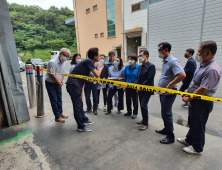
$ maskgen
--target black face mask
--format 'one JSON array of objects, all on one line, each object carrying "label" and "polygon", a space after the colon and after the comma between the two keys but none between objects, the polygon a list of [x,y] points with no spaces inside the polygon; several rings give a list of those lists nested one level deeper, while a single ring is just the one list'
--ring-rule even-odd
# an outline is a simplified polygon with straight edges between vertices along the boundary
[{"label": "black face mask", "polygon": [[186,54],[183,56],[186,58],[190,57]]}]

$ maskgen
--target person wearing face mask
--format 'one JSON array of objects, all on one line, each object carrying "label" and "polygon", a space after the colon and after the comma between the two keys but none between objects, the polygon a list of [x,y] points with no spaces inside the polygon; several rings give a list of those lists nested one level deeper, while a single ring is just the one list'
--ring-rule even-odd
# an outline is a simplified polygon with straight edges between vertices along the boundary
[{"label": "person wearing face mask", "polygon": [[[146,85],[150,86],[154,86],[154,79],[156,72],[155,65],[149,62],[148,60],[149,56],[149,52],[146,50],[141,50],[139,53],[139,62],[143,64],[139,66],[138,73],[136,79],[136,84]],[[148,103],[151,96],[152,94],[153,96],[154,92],[148,92],[140,90],[137,90],[137,91],[139,95],[140,104],[142,116],[142,120],[136,123],[142,125],[139,129],[142,130],[146,130],[148,127],[148,117],[149,119],[148,112]]]},{"label": "person wearing face mask", "polygon": [[[63,114],[62,103],[62,88],[64,76],[63,76],[59,74],[51,73],[47,72],[45,76],[45,84],[48,94],[53,112],[55,116],[55,121],[58,122],[65,122],[64,118],[68,118],[69,117]],[[65,73],[65,62],[70,55],[71,57],[71,53],[70,50],[66,48],[62,48],[58,57],[50,60],[48,63],[48,71],[58,72],[61,73]]]},{"label": "person wearing face mask", "polygon": [[[177,90],[177,84],[183,80],[186,76],[184,70],[181,66],[179,61],[174,57],[170,54],[171,49],[171,45],[167,42],[163,42],[158,45],[159,58],[161,58],[163,63],[162,66],[162,72],[159,81],[158,86],[160,87]],[[160,140],[160,143],[165,144],[174,143],[175,140],[173,124],[172,119],[172,107],[175,100],[176,96],[175,94],[160,94],[161,111],[161,115],[164,123],[164,128],[161,130],[156,130],[156,133],[167,135],[164,139]]]},{"label": "person wearing face mask", "polygon": [[74,68],[76,65],[77,64],[80,62],[81,62],[81,55],[77,53],[73,55],[75,56],[72,57],[71,66],[69,72],[70,74],[71,72]]},{"label": "person wearing face mask", "polygon": [[[105,111],[103,112],[107,111],[106,102],[107,104],[107,89],[106,87],[102,89],[103,93],[104,108],[103,110]],[[105,64],[104,64],[104,68],[100,76],[101,79],[107,79],[108,77],[108,66]],[[106,55],[102,54],[100,56],[100,63],[104,63],[105,60],[105,56]],[[99,104],[99,98],[100,94],[100,90],[99,88],[97,93],[98,95],[98,106]],[[102,83],[99,83],[99,86],[102,86]]]},{"label": "person wearing face mask", "polygon": [[[109,67],[113,66],[114,64],[115,56],[115,52],[113,51],[109,51],[108,56],[109,56],[109,60],[108,60],[104,63]],[[116,108],[118,105],[118,93],[116,92],[114,96],[114,101]],[[107,91],[109,91],[108,85],[107,87]]]},{"label": "person wearing face mask", "polygon": [[[82,132],[89,132],[93,130],[85,125],[90,125],[94,123],[95,122],[90,121],[86,115],[85,114],[83,108],[83,103],[82,99],[83,95],[84,85],[86,81],[82,79],[70,77],[68,77],[66,84],[66,88],[71,98],[73,106],[74,116],[75,119],[77,123],[77,131]],[[75,67],[72,71],[71,74],[75,74],[84,76],[88,76],[91,72],[93,73],[95,77],[99,77],[105,65],[101,64],[100,65],[98,70],[97,70],[94,64],[100,60],[99,53],[99,49],[97,48],[90,48],[88,51],[88,58],[82,61],[78,64]]]},{"label": "person wearing face mask", "polygon": [[[123,90],[126,94],[126,97],[127,113],[123,115],[126,116],[132,116],[132,119],[135,119],[137,117],[138,111],[138,94],[135,89],[127,88],[123,88]],[[129,61],[129,65],[128,65],[125,67],[123,81],[130,83],[134,83],[135,85],[135,81],[138,71],[139,66],[140,65],[136,64],[138,58],[136,54],[130,54],[128,57]],[[131,103],[131,99],[133,102],[133,111],[132,113]],[[132,114],[133,112],[133,116]]]},{"label": "person wearing face mask", "polygon": [[[118,110],[117,114],[120,114],[124,107],[123,102],[123,94],[124,96],[123,88],[119,86],[115,87],[117,86],[110,85],[109,88],[110,88],[108,93],[107,102],[107,112],[105,113],[106,115],[111,113],[112,107],[112,98],[117,91],[118,93],[118,102],[119,100],[118,106]],[[119,57],[117,57],[114,62],[114,66],[109,67],[108,73],[109,77],[109,78],[114,80],[119,81],[123,80],[124,70],[122,59]]]},{"label": "person wearing face mask", "polygon": [[[185,77],[182,81],[182,84],[179,90],[179,91],[183,91],[183,92],[187,89],[188,89],[189,86],[193,78],[194,74],[195,71],[197,67],[196,62],[193,58],[194,57],[192,57],[194,53],[194,49],[190,48],[186,50],[184,57],[187,58],[187,62],[184,68],[184,70],[186,74],[186,79]],[[182,107],[184,107],[188,105],[185,103],[186,104],[182,104]]]},{"label": "person wearing face mask", "polygon": [[[216,42],[212,41],[207,41],[200,43],[195,60],[200,63],[200,64],[196,71],[195,71],[193,79],[189,88],[187,92],[195,94],[208,96],[215,97],[216,91],[219,86],[221,75],[221,70],[214,58],[217,50],[217,46]],[[191,154],[201,154],[203,150],[205,142],[205,130],[207,121],[210,113],[213,109],[213,102],[211,101],[197,99],[193,99],[188,97],[183,97],[183,101],[186,103],[189,103],[189,109],[188,114],[189,112],[188,123],[190,128],[185,138],[178,138],[177,141],[187,146],[183,148],[184,151]]]}]

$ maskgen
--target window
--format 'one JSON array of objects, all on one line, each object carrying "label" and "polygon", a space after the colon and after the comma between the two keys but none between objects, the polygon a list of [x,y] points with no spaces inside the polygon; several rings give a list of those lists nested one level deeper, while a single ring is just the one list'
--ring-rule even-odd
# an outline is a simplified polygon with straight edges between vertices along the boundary
[{"label": "window", "polygon": [[100,37],[104,37],[104,33],[100,33]]},{"label": "window", "polygon": [[146,9],[148,4],[150,4],[161,1],[162,0],[145,0],[147,1],[143,1],[139,3],[132,5],[132,12],[143,9]]},{"label": "window", "polygon": [[88,8],[87,10],[86,8],[86,13],[89,13],[90,12],[90,8]]},{"label": "window", "polygon": [[98,38],[98,34],[95,34],[95,38]]},{"label": "window", "polygon": [[114,0],[106,0],[107,16],[107,25],[108,37],[114,37],[116,36],[115,31],[115,4]]},{"label": "window", "polygon": [[96,10],[97,9],[97,5],[94,5],[93,8],[93,10]]}]

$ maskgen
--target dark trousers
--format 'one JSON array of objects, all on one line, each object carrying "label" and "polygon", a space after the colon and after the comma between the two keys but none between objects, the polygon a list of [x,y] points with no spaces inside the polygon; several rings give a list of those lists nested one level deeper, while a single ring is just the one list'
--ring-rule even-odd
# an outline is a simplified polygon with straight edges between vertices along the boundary
[{"label": "dark trousers", "polygon": [[130,101],[133,101],[133,105],[134,109],[133,110],[133,114],[136,115],[138,114],[138,94],[135,89],[126,88],[126,98],[127,112],[132,114],[132,110],[131,105],[132,102]]},{"label": "dark trousers", "polygon": [[62,89],[57,87],[59,86],[55,83],[53,83],[46,81],[45,80],[45,85],[47,90],[51,105],[53,112],[55,116],[55,118],[60,118],[61,116],[62,111],[63,113],[62,106]]},{"label": "dark trousers", "polygon": [[[103,95],[104,107],[106,105],[107,101],[107,88],[103,88],[102,91],[103,91]],[[98,98],[98,103],[99,105],[100,92],[100,88],[97,92],[98,95],[97,100]]]},{"label": "dark trousers", "polygon": [[85,97],[86,101],[87,109],[91,110],[92,108],[91,100],[90,95],[91,97],[91,91],[93,95],[93,110],[97,110],[98,104],[98,93],[97,95],[98,90],[98,86],[97,82],[96,84],[88,82],[86,82],[85,85],[84,89]]},{"label": "dark trousers", "polygon": [[184,83],[183,83],[180,88],[180,89],[178,90],[183,92],[188,89],[189,85],[190,84]]},{"label": "dark trousers", "polygon": [[204,147],[205,141],[205,126],[207,122],[209,115],[209,114],[213,109],[213,102],[211,101],[199,100],[195,99],[197,100],[193,100],[190,102],[191,106],[189,108],[189,112],[188,123],[190,128],[187,134],[186,139],[187,143],[193,146],[194,150],[197,152],[202,152]]},{"label": "dark trousers", "polygon": [[85,123],[88,119],[88,117],[84,114],[83,105],[82,99],[80,98],[82,93],[82,90],[76,87],[75,85],[71,84],[67,84],[66,88],[68,93],[69,93],[70,96],[72,101],[74,114],[74,117],[77,123],[78,127],[78,129],[81,129],[85,126],[84,121]]},{"label": "dark trousers", "polygon": [[140,102],[141,110],[143,121],[143,125],[148,126],[148,121],[149,117],[148,112],[148,103],[151,96],[151,95],[144,96],[140,94],[139,93],[139,98]]},{"label": "dark trousers", "polygon": [[117,87],[115,85],[113,89],[111,87],[109,90],[107,100],[107,110],[110,111],[112,110],[112,98],[117,91],[118,91],[118,99],[119,101],[118,106],[118,110],[122,110],[124,109],[123,102],[123,94],[124,96],[123,88],[119,89],[115,88]]},{"label": "dark trousers", "polygon": [[172,106],[175,100],[176,96],[177,95],[160,95],[161,108],[161,112],[162,118],[164,122],[164,130],[167,135],[167,137],[172,138],[174,138],[174,132],[173,134],[174,128],[173,128],[172,111]]}]

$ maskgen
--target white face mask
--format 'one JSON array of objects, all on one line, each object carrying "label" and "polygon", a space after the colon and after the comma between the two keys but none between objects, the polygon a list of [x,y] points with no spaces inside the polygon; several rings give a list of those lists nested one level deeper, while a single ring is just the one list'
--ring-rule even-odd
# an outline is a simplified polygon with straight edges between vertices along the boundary
[{"label": "white face mask", "polygon": [[63,62],[67,61],[67,58],[65,56],[61,56],[60,58],[61,62]]},{"label": "white face mask", "polygon": [[196,61],[201,63],[203,60],[203,56],[200,56],[196,55],[195,58]]},{"label": "white face mask", "polygon": [[134,61],[130,60],[129,61],[129,65],[133,65],[134,63]]},{"label": "white face mask", "polygon": [[142,63],[145,59],[143,57],[139,57],[139,62]]},{"label": "white face mask", "polygon": [[164,55],[163,54],[159,52],[159,58],[163,59]]},{"label": "white face mask", "polygon": [[76,62],[77,64],[81,62],[81,59],[76,59]]},{"label": "white face mask", "polygon": [[103,61],[101,58],[100,63],[104,63],[104,59]]}]

